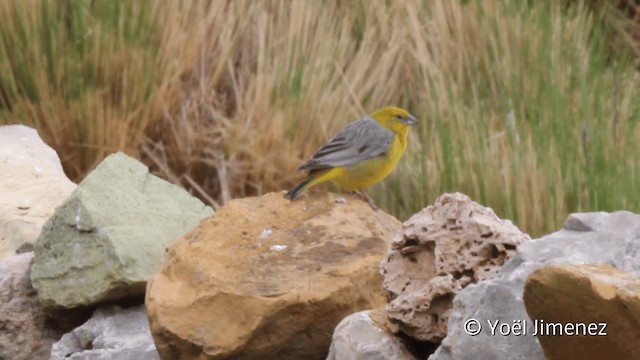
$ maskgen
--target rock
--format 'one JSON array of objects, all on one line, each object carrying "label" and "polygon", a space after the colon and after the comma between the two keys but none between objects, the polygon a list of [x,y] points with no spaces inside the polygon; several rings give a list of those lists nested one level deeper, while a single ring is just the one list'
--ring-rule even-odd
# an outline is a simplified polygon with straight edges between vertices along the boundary
[{"label": "rock", "polygon": [[381,211],[374,212],[368,204],[353,196],[336,197],[328,193],[311,191],[308,196],[295,201],[284,199],[282,193],[271,193],[258,197],[232,200],[213,216],[200,223],[198,227],[171,246],[159,270],[148,283],[146,301],[153,336],[161,357],[169,359],[317,359],[326,357],[330,343],[332,331],[342,318],[353,312],[381,306],[385,302],[378,265],[400,224],[397,220]]},{"label": "rock", "polygon": [[334,331],[329,353],[327,360],[348,360],[352,359],[365,360],[384,360],[389,359],[400,360],[405,359],[412,360],[416,359],[407,348],[400,338],[394,335],[389,328],[385,312],[381,309],[358,312],[350,315],[343,319],[338,325]]},{"label": "rock", "polygon": [[68,333],[63,335],[61,339],[53,345],[51,352],[51,360],[60,360],[64,359],[75,360],[91,359],[96,360],[160,360],[151,336],[145,309],[143,305],[127,309],[123,309],[117,306],[110,305],[96,309],[92,318],[79,327]]},{"label": "rock", "polygon": [[211,214],[212,210],[180,188],[150,174],[144,165],[122,153],[117,153],[109,156],[79,184],[77,188],[46,223],[34,246],[35,256],[31,274],[31,279],[43,305],[48,308],[73,308],[131,296],[144,294],[146,282],[158,267],[167,246],[177,238],[196,226],[203,217]]},{"label": "rock", "polygon": [[441,195],[434,203],[413,216],[403,224],[403,230],[394,240],[391,251],[381,265],[381,270],[385,278],[383,286],[391,300],[385,309],[396,333],[401,332],[421,341],[439,341],[447,334],[447,323],[454,296],[463,288],[470,284],[493,277],[505,262],[516,254],[516,246],[531,239],[509,221],[498,218],[492,210],[470,200],[466,195],[456,193]]},{"label": "rock", "polygon": [[[535,240],[526,242],[518,247],[516,257],[507,262],[496,277],[465,288],[456,296],[448,325],[448,334],[436,352],[428,359],[545,359],[543,351],[536,337],[529,335],[524,336],[496,334],[492,335],[487,321],[505,323],[512,327],[516,321],[528,323],[528,335],[533,331],[531,320],[528,316],[522,299],[525,280],[532,272],[541,267],[553,263],[607,263],[636,275],[640,270],[640,215],[625,211],[610,213],[601,213],[573,214],[569,216],[562,230]],[[475,336],[471,336],[465,332],[464,324],[472,319],[478,320],[483,329]]]},{"label": "rock", "polygon": [[529,317],[540,321],[538,338],[548,360],[561,359],[631,359],[640,357],[640,278],[608,265],[596,264],[571,265],[566,264],[552,264],[537,270],[528,277],[524,291],[524,300]]},{"label": "rock", "polygon": [[55,210],[74,189],[75,185],[65,175],[56,152],[41,140],[35,129],[20,125],[0,126],[0,189],[2,189],[2,201],[0,201],[0,260],[7,258],[16,254],[16,250],[22,248],[29,250],[39,234],[43,225]]},{"label": "rock", "polygon": [[56,341],[60,334],[54,329],[47,327],[47,318],[39,302],[35,291],[32,287],[29,277],[29,269],[33,256],[32,252],[13,256],[0,262],[0,330],[0,359],[24,360],[43,359],[48,359],[52,343]]}]

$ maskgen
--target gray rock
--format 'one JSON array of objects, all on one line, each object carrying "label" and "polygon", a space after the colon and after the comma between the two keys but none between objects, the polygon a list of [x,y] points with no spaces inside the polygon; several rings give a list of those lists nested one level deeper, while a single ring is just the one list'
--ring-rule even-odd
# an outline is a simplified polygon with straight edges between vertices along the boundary
[{"label": "gray rock", "polygon": [[[640,215],[625,211],[610,213],[577,213],[569,216],[562,230],[532,241],[526,242],[518,248],[517,256],[505,264],[503,268],[496,278],[488,280],[469,286],[459,293],[454,300],[454,307],[449,320],[447,337],[429,360],[458,359],[544,359],[543,351],[536,337],[532,335],[533,330],[532,321],[528,316],[522,299],[525,280],[531,272],[547,264],[554,263],[606,263],[634,274],[640,274]],[[488,321],[494,324],[496,320],[509,324],[512,331],[515,320],[527,325],[527,335],[518,335],[513,334],[503,335],[498,331],[493,336]],[[478,320],[482,328],[478,335],[472,336],[466,333],[464,324],[472,319]]]},{"label": "gray rock", "polygon": [[71,195],[46,223],[34,246],[35,256],[30,277],[43,305],[48,308],[70,308],[95,304],[104,301],[144,294],[146,282],[155,271],[165,252],[165,248],[177,238],[195,227],[202,218],[212,214],[212,209],[190,195],[184,190],[150,174],[144,165],[120,152],[108,157],[78,185]]},{"label": "gray rock", "polygon": [[117,306],[107,306],[97,309],[91,319],[76,329],[62,336],[62,339],[54,344],[51,351],[51,360],[67,359],[72,360],[159,360],[160,358],[156,350],[150,331],[145,308],[141,305],[133,308],[123,309]]},{"label": "gray rock", "polygon": [[0,189],[2,189],[2,201],[0,201],[0,260],[15,255],[17,250],[21,248],[31,248],[39,234],[45,221],[52,215],[56,207],[60,205],[74,189],[76,185],[68,179],[64,173],[56,152],[42,141],[34,129],[21,125],[12,125],[8,126],[0,126]]},{"label": "gray rock", "polygon": [[374,318],[384,319],[385,315],[381,310],[368,310],[352,314],[344,318],[336,327],[333,334],[331,345],[327,360],[349,360],[353,359],[364,360],[380,360],[393,359],[397,360],[408,359],[413,360],[415,358],[406,348],[402,341],[397,337],[387,328],[380,323],[384,321],[375,321]]},{"label": "gray rock", "polygon": [[48,358],[52,344],[58,339],[60,334],[55,330],[46,327],[46,316],[30,283],[29,274],[30,264],[34,253],[25,253],[11,257],[0,262],[0,359],[24,360],[43,359]]}]

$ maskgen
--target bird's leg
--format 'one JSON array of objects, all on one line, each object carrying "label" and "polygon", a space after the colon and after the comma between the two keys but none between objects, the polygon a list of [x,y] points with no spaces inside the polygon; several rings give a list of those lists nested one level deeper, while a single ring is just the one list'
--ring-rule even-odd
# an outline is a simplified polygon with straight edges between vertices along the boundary
[{"label": "bird's leg", "polygon": [[370,196],[362,189],[358,189],[353,192],[356,194],[364,200],[366,200],[370,206],[374,211],[377,211],[379,209],[375,204]]}]

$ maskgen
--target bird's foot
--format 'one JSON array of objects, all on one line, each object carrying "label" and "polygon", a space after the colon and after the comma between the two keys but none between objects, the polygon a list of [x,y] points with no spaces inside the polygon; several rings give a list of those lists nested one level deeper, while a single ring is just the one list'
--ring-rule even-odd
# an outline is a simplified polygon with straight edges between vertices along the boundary
[{"label": "bird's foot", "polygon": [[373,201],[373,200],[364,190],[360,189],[354,191],[355,194],[363,199],[363,200],[367,201],[371,208],[375,211],[379,210],[379,209],[375,204]]}]

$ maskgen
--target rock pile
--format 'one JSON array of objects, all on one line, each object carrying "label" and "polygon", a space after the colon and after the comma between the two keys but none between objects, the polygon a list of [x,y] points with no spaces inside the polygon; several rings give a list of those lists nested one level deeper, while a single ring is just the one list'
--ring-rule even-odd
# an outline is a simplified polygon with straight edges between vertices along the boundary
[{"label": "rock pile", "polygon": [[[438,349],[429,359],[500,359],[504,358],[545,359],[545,354],[551,358],[601,359],[602,351],[612,351],[610,347],[597,350],[601,340],[596,341],[597,336],[589,336],[579,342],[586,347],[581,351],[574,353],[586,357],[563,357],[568,353],[558,350],[571,345],[577,339],[562,335],[553,341],[540,342],[534,334],[534,320],[550,322],[559,319],[551,313],[539,312],[542,305],[540,295],[556,291],[539,285],[541,279],[561,278],[565,280],[560,287],[567,289],[576,288],[575,294],[557,294],[556,299],[562,302],[554,306],[554,312],[566,312],[572,319],[587,323],[598,322],[616,323],[624,312],[608,305],[600,307],[596,313],[599,319],[579,301],[596,284],[607,293],[599,304],[605,305],[608,296],[610,303],[622,305],[624,299],[618,295],[629,284],[636,282],[640,269],[640,215],[624,211],[611,213],[583,213],[571,214],[567,219],[562,230],[535,240],[529,241],[518,247],[517,255],[503,266],[497,277],[468,286],[456,296],[449,322],[447,335]],[[602,268],[572,269],[569,277],[566,268],[554,266],[532,277],[528,286],[532,292],[524,299],[530,302],[525,306],[523,299],[525,284],[528,278],[534,271],[551,264],[590,264],[606,263],[622,271],[611,271],[609,276],[601,276]],[[637,338],[640,326],[635,326],[625,333],[607,333],[608,341],[626,344],[634,349],[632,358],[638,358],[637,342],[629,343],[629,339]],[[483,329],[476,335],[472,336],[465,332],[465,323],[471,319],[477,320]],[[512,328],[516,320],[527,325],[527,335],[515,335]],[[487,321],[505,323],[504,334],[497,332],[493,335]],[[625,301],[635,300],[631,307],[640,308],[639,294],[635,292],[624,297]],[[551,316],[548,318],[529,318],[527,307],[536,316]],[[597,297],[586,303],[590,306],[598,302]],[[545,280],[547,286],[553,285]]]},{"label": "rock pile", "polygon": [[[297,201],[284,200],[282,192],[231,201],[216,213],[188,193],[149,174],[145,166],[123,154],[110,155],[76,187],[64,175],[56,154],[39,139],[34,130],[20,126],[0,126],[0,319],[0,359],[324,359],[563,359],[640,358],[640,215],[628,212],[571,214],[560,231],[532,241],[509,222],[461,194],[445,194],[403,224],[353,196],[312,191]],[[539,334],[542,323],[553,324],[552,331],[565,331],[562,336]],[[596,323],[598,334],[573,336],[566,333],[592,328]],[[606,336],[598,335],[604,322]]]},{"label": "rock pile", "polygon": [[516,254],[516,247],[531,239],[509,221],[498,218],[492,210],[474,202],[468,197],[459,193],[441,195],[434,203],[413,216],[403,224],[402,231],[397,233],[390,250],[379,266],[385,279],[383,285],[389,301],[385,307],[367,312],[358,313],[346,318],[335,330],[329,359],[380,359],[384,358],[405,359],[423,358],[433,351],[441,339],[446,336],[448,320],[456,294],[468,285],[494,277],[505,262]]},{"label": "rock pile", "polygon": [[[138,359],[160,359],[149,332],[145,308],[102,307],[106,302],[119,302],[130,306],[131,297],[143,298],[146,283],[160,263],[166,247],[178,237],[190,230],[204,217],[212,214],[212,210],[180,188],[149,174],[146,166],[121,153],[110,155],[76,187],[64,176],[57,154],[39,139],[34,130],[21,126],[2,126],[0,130],[0,186],[3,190],[0,215],[1,253],[7,257],[0,264],[0,328],[8,330],[0,333],[0,359],[48,359],[79,358],[110,359],[126,355]],[[119,337],[110,335],[128,328],[141,335],[134,341],[131,336]],[[80,325],[94,309],[94,317],[73,331],[74,326]]]}]

